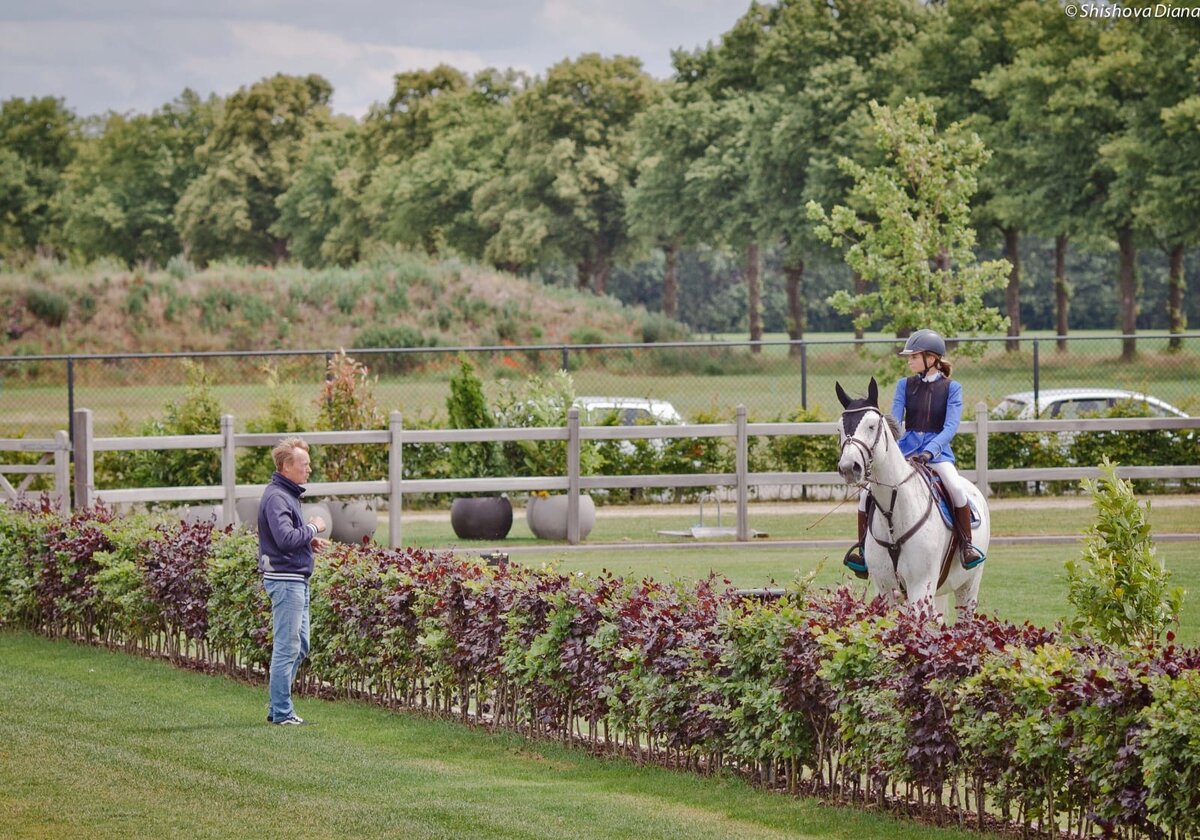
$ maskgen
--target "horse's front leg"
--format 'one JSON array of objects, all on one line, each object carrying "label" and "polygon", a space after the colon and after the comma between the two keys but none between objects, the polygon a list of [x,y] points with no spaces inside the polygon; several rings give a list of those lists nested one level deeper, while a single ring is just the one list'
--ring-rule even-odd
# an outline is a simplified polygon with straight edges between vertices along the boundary
[{"label": "horse's front leg", "polygon": [[936,596],[936,581],[929,579],[922,579],[909,586],[907,590],[907,606],[909,610],[916,614],[937,618],[940,622],[944,622],[946,606],[945,598]]}]

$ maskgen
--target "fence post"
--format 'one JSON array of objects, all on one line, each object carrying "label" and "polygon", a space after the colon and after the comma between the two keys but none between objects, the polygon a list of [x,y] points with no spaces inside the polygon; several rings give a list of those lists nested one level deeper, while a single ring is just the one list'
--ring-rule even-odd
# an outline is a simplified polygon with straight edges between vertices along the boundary
[{"label": "fence post", "polygon": [[398,549],[402,545],[401,522],[402,499],[401,495],[402,467],[402,414],[398,411],[391,411],[389,417],[389,465],[388,469],[389,487],[389,548]]},{"label": "fence post", "polygon": [[578,407],[572,407],[568,410],[567,421],[567,429],[568,433],[567,448],[568,497],[567,502],[567,538],[569,544],[576,545],[580,543],[579,500],[580,486],[580,415]]},{"label": "fence post", "polygon": [[737,540],[745,541],[750,540],[748,520],[748,446],[747,413],[745,405],[738,405],[736,411],[736,494]]},{"label": "fence post", "polygon": [[565,372],[569,370],[569,346],[563,345],[561,348],[561,370]]},{"label": "fence post", "polygon": [[220,416],[220,426],[222,437],[221,462],[221,471],[223,490],[223,504],[220,524],[222,528],[236,524],[236,466],[234,440],[234,417],[228,413]]},{"label": "fence post", "polygon": [[1035,338],[1033,341],[1033,400],[1034,409],[1033,418],[1037,420],[1039,413],[1040,370],[1039,347],[1039,341]]},{"label": "fence post", "polygon": [[75,466],[74,497],[75,508],[80,510],[92,507],[94,487],[94,472],[93,415],[91,409],[80,409],[75,412],[72,427],[74,432],[73,439],[73,453]]},{"label": "fence post", "polygon": [[70,430],[72,426],[72,419],[74,415],[75,406],[74,383],[74,357],[68,356],[66,362],[67,384],[68,410],[68,429]]},{"label": "fence post", "polygon": [[60,513],[65,517],[69,516],[71,511],[70,465],[70,442],[68,432],[60,430],[55,432],[54,466],[55,470],[55,490],[57,494]]},{"label": "fence post", "polygon": [[975,418],[976,422],[976,485],[985,498],[989,496],[988,482],[988,408],[985,402],[981,401],[976,404]]},{"label": "fence post", "polygon": [[807,343],[801,340],[800,345],[801,379],[801,403],[802,409],[807,410]]}]

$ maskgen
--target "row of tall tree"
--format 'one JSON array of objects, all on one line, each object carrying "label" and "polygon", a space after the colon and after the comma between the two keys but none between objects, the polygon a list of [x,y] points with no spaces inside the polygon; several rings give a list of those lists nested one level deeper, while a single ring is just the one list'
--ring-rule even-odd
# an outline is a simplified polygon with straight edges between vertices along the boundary
[{"label": "row of tall tree", "polygon": [[[1093,253],[1115,251],[1120,329],[1130,335],[1137,329],[1137,251],[1160,249],[1168,260],[1167,326],[1184,330],[1184,257],[1200,236],[1200,19],[1154,15],[1161,4],[1128,3],[1152,12],[1140,19],[1067,15],[1058,0],[947,0],[783,0],[751,5],[731,29],[707,47],[673,54],[674,77],[658,82],[634,58],[582,55],[535,77],[491,69],[470,77],[450,66],[397,74],[391,96],[359,120],[331,113],[332,86],[318,75],[269,77],[223,98],[185,94],[154,112],[78,119],[60,99],[11,99],[0,105],[0,249],[9,255],[42,251],[162,263],[180,253],[197,262],[233,257],[258,263],[292,259],[314,266],[353,263],[382,243],[462,255],[516,271],[573,269],[580,285],[606,293],[615,267],[626,268],[661,249],[661,310],[677,314],[680,258],[703,248],[736,255],[743,265],[750,337],[761,337],[761,267],[775,265],[785,280],[788,332],[799,338],[806,328],[806,271],[838,260],[886,222],[867,182],[886,164],[901,194],[918,195],[922,167],[945,167],[945,158],[905,157],[904,147],[880,141],[881,125],[898,117],[960,137],[938,193],[923,195],[925,220],[946,223],[951,200],[964,202],[980,242],[960,242],[929,259],[949,271],[963,249],[996,246],[1008,261],[1003,304],[1011,337],[1021,335],[1022,236],[1055,241],[1055,325],[1064,336],[1069,326],[1068,252],[1076,244]],[[842,304],[859,326],[912,327],[908,319],[886,321],[882,280],[851,259],[852,289]],[[839,205],[858,219],[834,225]]]}]

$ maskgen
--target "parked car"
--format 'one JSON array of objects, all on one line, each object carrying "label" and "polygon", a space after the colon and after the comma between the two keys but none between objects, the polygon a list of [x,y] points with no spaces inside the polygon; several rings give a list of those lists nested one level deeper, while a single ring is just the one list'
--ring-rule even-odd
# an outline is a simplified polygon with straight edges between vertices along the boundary
[{"label": "parked car", "polygon": [[1096,388],[1063,388],[1042,390],[1037,393],[1037,402],[1035,407],[1033,390],[1006,395],[990,412],[995,419],[1074,419],[1086,416],[1102,416],[1119,403],[1126,402],[1144,403],[1153,417],[1189,417],[1185,412],[1158,398],[1127,390]]},{"label": "parked car", "polygon": [[[612,423],[623,426],[650,425],[678,425],[684,422],[682,416],[670,402],[645,398],[625,397],[585,396],[576,398],[574,405],[579,408],[583,425],[601,425]],[[619,449],[624,456],[633,456],[638,448],[633,440],[619,441]],[[648,440],[649,446],[656,452],[661,452],[666,448],[667,440],[660,438]]]},{"label": "parked car", "polygon": [[[1004,461],[1007,454],[1012,466],[1056,466],[1074,464],[1097,464],[1103,455],[1128,463],[1172,463],[1171,458],[1180,457],[1175,447],[1193,445],[1194,432],[1151,431],[1122,433],[1107,431],[1083,433],[1066,431],[1019,436],[1016,440],[998,443],[993,450]],[[1003,398],[990,412],[995,419],[1051,419],[1068,420],[1109,416],[1116,407],[1126,405],[1135,410],[1128,413],[1164,418],[1184,418],[1190,416],[1178,408],[1156,397],[1121,389],[1089,388],[1064,388],[1038,391],[1036,403],[1032,391],[1011,394]],[[1029,489],[1037,493],[1037,484],[1030,483]]]},{"label": "parked car", "polygon": [[582,396],[576,398],[575,405],[581,411],[581,422],[585,425],[595,425],[606,422],[615,413],[617,417],[617,425],[678,425],[683,423],[683,418],[670,402],[643,398],[621,397]]}]

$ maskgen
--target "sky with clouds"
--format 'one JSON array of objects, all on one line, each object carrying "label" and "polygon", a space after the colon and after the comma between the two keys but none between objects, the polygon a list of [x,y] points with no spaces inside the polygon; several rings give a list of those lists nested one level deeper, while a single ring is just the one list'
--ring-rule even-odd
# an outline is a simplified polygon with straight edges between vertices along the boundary
[{"label": "sky with clouds", "polygon": [[185,0],[0,0],[0,99],[55,95],[81,116],[110,111],[148,113],[190,88],[203,95],[224,95],[278,72],[297,74],[318,73],[333,83],[335,112],[363,116],[371,104],[389,99],[393,73],[447,63],[469,73],[488,67],[511,67],[540,75],[557,62],[589,52],[637,56],[650,74],[663,79],[671,74],[670,55],[674,48],[692,49],[718,40],[750,5],[748,0]]}]

